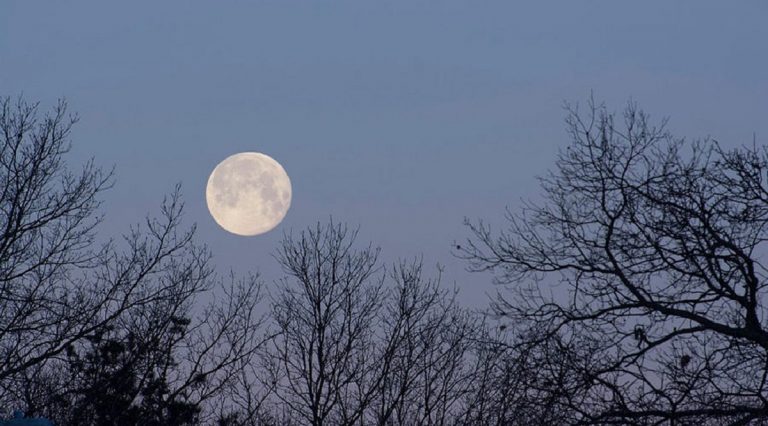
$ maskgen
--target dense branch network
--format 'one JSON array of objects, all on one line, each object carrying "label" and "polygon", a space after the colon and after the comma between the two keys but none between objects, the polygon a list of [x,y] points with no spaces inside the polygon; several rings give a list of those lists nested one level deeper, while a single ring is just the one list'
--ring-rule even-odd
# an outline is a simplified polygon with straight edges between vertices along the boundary
[{"label": "dense branch network", "polygon": [[[672,137],[663,126],[652,126],[647,115],[631,103],[619,118],[592,102],[586,115],[570,107],[567,123],[572,144],[561,152],[554,171],[541,179],[544,197],[540,203],[529,203],[519,214],[509,213],[509,230],[496,234],[484,223],[469,223],[475,237],[460,250],[475,270],[495,270],[500,283],[515,283],[512,296],[497,300],[496,309],[526,327],[535,327],[539,332],[520,342],[547,356],[558,356],[547,346],[552,339],[569,343],[563,350],[573,353],[572,375],[565,384],[572,392],[557,402],[572,410],[574,418],[585,423],[671,421],[739,422],[768,416],[766,393],[768,335],[765,329],[765,268],[761,263],[768,219],[768,190],[764,181],[768,167],[767,152],[753,147],[727,151],[711,140],[689,143]],[[588,353],[578,354],[580,345],[590,348]]]}]

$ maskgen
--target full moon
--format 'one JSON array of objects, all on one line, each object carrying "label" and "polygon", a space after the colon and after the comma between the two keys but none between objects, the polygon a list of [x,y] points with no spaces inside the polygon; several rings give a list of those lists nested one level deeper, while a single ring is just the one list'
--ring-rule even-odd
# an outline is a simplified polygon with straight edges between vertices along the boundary
[{"label": "full moon", "polygon": [[252,236],[265,233],[276,227],[284,218],[291,204],[292,190],[290,179],[282,166],[272,158],[264,154],[253,152],[244,152],[230,156],[217,165],[208,179],[206,191],[206,199],[208,208],[215,221],[228,232],[243,236]]}]

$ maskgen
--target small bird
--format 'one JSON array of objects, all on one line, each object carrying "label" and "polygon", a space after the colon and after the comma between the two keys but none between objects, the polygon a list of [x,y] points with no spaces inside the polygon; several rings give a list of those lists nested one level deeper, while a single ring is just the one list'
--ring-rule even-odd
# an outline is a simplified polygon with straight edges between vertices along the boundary
[{"label": "small bird", "polygon": [[643,327],[639,325],[635,327],[633,334],[635,339],[638,343],[637,345],[639,349],[640,347],[643,342],[647,342],[647,339],[645,331]]},{"label": "small bird", "polygon": [[691,358],[688,354],[681,356],[680,360],[680,364],[682,368],[684,368],[690,363],[691,359]]}]

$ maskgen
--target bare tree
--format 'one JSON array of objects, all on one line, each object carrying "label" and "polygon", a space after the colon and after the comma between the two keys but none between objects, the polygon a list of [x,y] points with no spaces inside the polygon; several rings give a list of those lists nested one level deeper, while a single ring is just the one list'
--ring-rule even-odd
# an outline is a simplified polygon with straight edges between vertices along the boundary
[{"label": "bare tree", "polygon": [[[104,173],[90,160],[79,173],[72,173],[63,160],[69,148],[68,137],[76,118],[66,115],[66,105],[61,101],[49,116],[38,117],[37,106],[5,98],[0,101],[0,338],[0,406],[24,408],[30,414],[41,412],[59,419],[62,424],[116,424],[125,423],[162,424],[179,419],[170,412],[184,404],[191,406],[195,422],[211,414],[203,402],[222,397],[234,384],[241,365],[248,363],[263,339],[259,334],[260,317],[256,315],[260,284],[254,277],[225,285],[212,271],[208,249],[194,241],[194,228],[181,228],[183,208],[178,188],[164,201],[159,218],[148,217],[144,225],[133,227],[121,242],[96,243],[96,228],[99,223],[100,194],[111,185],[111,173]],[[217,296],[208,307],[195,306],[197,297],[204,293]]]},{"label": "bare tree", "polygon": [[432,425],[452,423],[463,409],[462,402],[474,378],[470,355],[480,330],[478,317],[457,305],[454,293],[449,293],[441,287],[440,278],[432,280],[422,277],[422,265],[419,260],[409,263],[401,263],[392,269],[389,298],[381,320],[386,341],[390,343],[389,351],[384,354],[387,370],[383,372],[381,384],[372,407],[377,424],[415,424]]},{"label": "bare tree", "polygon": [[[503,325],[504,331],[496,332],[486,329],[484,335],[476,341],[474,349],[475,368],[471,376],[469,392],[465,395],[459,423],[470,425],[480,424],[493,425],[567,424],[578,419],[579,413],[573,406],[581,406],[579,387],[581,376],[580,370],[576,370],[572,367],[589,356],[590,346],[565,341],[557,336],[541,342],[538,329],[514,330],[514,327]],[[510,335],[510,329],[516,334]]]},{"label": "bare tree", "polygon": [[457,306],[451,293],[440,287],[439,280],[423,279],[421,262],[400,263],[387,272],[377,264],[379,250],[369,246],[358,249],[354,244],[357,233],[344,226],[331,224],[303,231],[298,237],[286,236],[277,256],[286,274],[272,303],[277,336],[267,358],[278,409],[287,410],[274,417],[284,419],[284,424],[448,424],[460,409],[469,374],[467,354],[476,325],[469,314]]},{"label": "bare tree", "polygon": [[[655,126],[631,103],[619,118],[592,101],[586,116],[570,106],[567,124],[572,144],[559,155],[555,170],[541,180],[545,198],[539,203],[528,203],[520,214],[509,213],[509,229],[498,234],[482,223],[469,224],[474,235],[460,251],[475,270],[495,270],[499,283],[512,284],[509,294],[496,301],[495,308],[519,327],[537,330],[516,338],[515,342],[545,360],[556,359],[568,369],[560,386],[569,392],[555,400],[571,412],[570,422],[640,424],[660,423],[745,424],[757,420],[768,421],[768,367],[765,288],[766,276],[762,261],[768,216],[768,189],[765,182],[768,153],[755,147],[727,151],[708,139],[690,144],[671,136],[662,124]],[[537,363],[544,377],[554,372],[551,365]]]},{"label": "bare tree", "polygon": [[104,173],[89,161],[79,173],[72,173],[66,168],[62,158],[69,148],[66,141],[76,117],[67,117],[65,104],[60,102],[51,115],[38,119],[36,106],[5,98],[0,101],[0,226],[2,232],[0,236],[0,381],[61,353],[67,345],[94,331],[103,322],[98,306],[113,299],[103,288],[93,293],[79,282],[79,273],[94,267],[108,255],[105,248],[94,249],[94,229],[101,219],[96,215],[99,204],[98,195],[110,184],[111,174]]},{"label": "bare tree", "polygon": [[302,233],[297,239],[287,236],[277,254],[278,259],[288,277],[281,285],[280,291],[273,301],[273,313],[279,335],[275,343],[275,382],[279,384],[276,394],[294,415],[313,425],[353,423],[359,419],[375,391],[375,385],[366,380],[378,361],[372,357],[374,341],[374,328],[384,295],[380,279],[375,276],[378,250],[370,247],[359,250],[353,248],[355,233],[348,234],[346,227],[331,225],[324,228],[319,227]]}]

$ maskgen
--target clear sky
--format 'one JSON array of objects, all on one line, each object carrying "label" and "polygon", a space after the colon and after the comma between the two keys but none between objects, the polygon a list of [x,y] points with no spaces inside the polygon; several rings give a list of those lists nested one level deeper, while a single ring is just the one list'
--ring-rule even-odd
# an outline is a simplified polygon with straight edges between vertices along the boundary
[{"label": "clear sky", "polygon": [[[768,2],[762,1],[371,1],[65,1],[1,0],[0,5],[0,93],[53,104],[58,97],[65,97],[82,118],[74,133],[73,164],[93,155],[102,166],[116,165],[117,185],[106,197],[104,233],[117,235],[156,207],[177,181],[182,183],[187,207],[186,223],[198,223],[200,239],[210,245],[220,267],[237,271],[258,270],[269,280],[278,274],[270,254],[284,230],[299,229],[330,217],[361,226],[361,238],[382,246],[385,260],[422,254],[429,265],[440,262],[446,266],[445,280],[457,283],[467,303],[485,303],[488,277],[463,273],[464,264],[451,256],[451,242],[468,236],[462,217],[484,218],[499,225],[505,208],[537,193],[535,177],[551,167],[556,150],[568,143],[563,123],[562,101],[584,101],[591,92],[617,110],[631,97],[655,117],[670,116],[674,133],[690,137],[712,136],[727,145],[768,142]],[[246,239],[219,229],[207,211],[203,194],[208,174],[219,161],[239,151],[262,151],[284,165],[293,182],[293,205],[282,225],[269,234]]]}]

